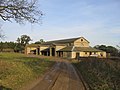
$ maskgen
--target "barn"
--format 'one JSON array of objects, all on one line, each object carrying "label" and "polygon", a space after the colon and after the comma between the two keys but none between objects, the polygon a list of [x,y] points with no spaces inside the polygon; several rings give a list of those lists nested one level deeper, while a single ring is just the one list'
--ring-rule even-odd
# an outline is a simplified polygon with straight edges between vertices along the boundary
[{"label": "barn", "polygon": [[25,54],[33,54],[40,55],[49,56],[53,56],[67,58],[72,59],[80,57],[93,57],[106,58],[106,52],[104,51],[93,48],[89,45],[91,43],[88,40],[83,37],[79,37],[77,38],[73,38],[67,39],[57,40],[45,42],[41,44],[30,44],[26,45],[25,50]]}]

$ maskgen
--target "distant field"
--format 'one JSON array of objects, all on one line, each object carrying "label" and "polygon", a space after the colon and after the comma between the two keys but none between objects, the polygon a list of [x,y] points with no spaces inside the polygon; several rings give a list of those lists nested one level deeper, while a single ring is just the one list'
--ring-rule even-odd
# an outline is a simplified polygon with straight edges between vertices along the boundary
[{"label": "distant field", "polygon": [[81,73],[84,79],[88,84],[90,88],[90,90],[120,90],[120,60],[105,60],[104,58],[104,60],[91,58],[91,59],[82,60],[82,61],[78,63],[74,63],[74,64],[78,69]]},{"label": "distant field", "polygon": [[17,90],[25,84],[31,81],[32,80],[33,80],[42,74],[54,64],[54,62],[52,61],[47,60],[49,59],[42,59],[35,57],[27,57],[23,54],[11,53],[0,53],[0,87],[2,87],[7,88],[2,90]]}]

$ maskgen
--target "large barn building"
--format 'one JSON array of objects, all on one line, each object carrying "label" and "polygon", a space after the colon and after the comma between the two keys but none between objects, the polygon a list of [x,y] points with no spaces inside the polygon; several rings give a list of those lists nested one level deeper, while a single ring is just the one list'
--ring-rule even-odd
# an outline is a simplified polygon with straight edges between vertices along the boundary
[{"label": "large barn building", "polygon": [[89,44],[90,42],[83,37],[77,37],[79,38],[74,38],[68,39],[58,40],[45,42],[41,44],[30,44],[26,45],[25,49],[25,53],[28,54],[44,55],[45,56],[54,56],[67,58],[72,59],[79,57],[88,57],[92,56],[102,58],[106,58],[106,52],[101,50],[96,49],[89,46]]}]

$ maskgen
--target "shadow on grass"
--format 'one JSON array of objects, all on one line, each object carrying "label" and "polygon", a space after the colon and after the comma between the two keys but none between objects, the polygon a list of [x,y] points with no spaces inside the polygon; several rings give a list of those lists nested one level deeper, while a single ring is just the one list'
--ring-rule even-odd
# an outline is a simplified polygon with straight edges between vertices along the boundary
[{"label": "shadow on grass", "polygon": [[3,86],[0,86],[0,90],[13,90],[11,88],[7,88]]}]

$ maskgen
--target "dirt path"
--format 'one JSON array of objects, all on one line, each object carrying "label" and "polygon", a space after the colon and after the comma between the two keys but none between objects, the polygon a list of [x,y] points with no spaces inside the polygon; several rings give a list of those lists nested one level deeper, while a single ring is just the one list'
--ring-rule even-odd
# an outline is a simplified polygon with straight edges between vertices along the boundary
[{"label": "dirt path", "polygon": [[84,86],[78,75],[75,70],[73,66],[68,62],[63,61],[61,62],[56,62],[56,63],[52,68],[43,78],[40,82],[31,89],[29,90],[85,90]]}]

